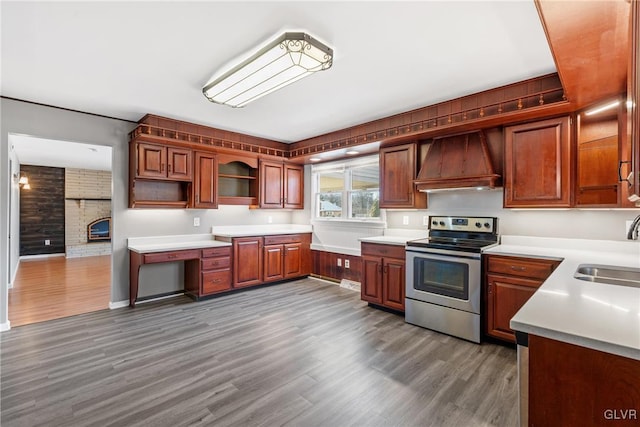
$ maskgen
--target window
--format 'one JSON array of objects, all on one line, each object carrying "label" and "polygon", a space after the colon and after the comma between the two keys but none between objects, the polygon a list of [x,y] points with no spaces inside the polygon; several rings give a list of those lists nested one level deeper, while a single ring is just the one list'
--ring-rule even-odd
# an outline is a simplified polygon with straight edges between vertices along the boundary
[{"label": "window", "polygon": [[315,201],[314,216],[317,219],[366,220],[380,220],[379,195],[379,158],[375,155],[344,162],[329,163],[312,166],[312,178],[314,186]]}]

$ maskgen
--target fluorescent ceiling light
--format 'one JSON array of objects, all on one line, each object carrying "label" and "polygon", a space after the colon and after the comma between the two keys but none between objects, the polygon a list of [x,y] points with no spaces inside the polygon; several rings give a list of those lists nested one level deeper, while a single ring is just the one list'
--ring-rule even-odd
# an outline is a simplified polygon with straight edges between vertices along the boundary
[{"label": "fluorescent ceiling light", "polygon": [[237,107],[242,107],[250,102],[318,71],[326,70],[332,66],[333,50],[305,33],[293,32],[284,34],[260,49],[257,53],[209,83],[203,87],[203,94],[212,102]]},{"label": "fluorescent ceiling light", "polygon": [[594,109],[584,112],[585,116],[589,116],[614,108],[618,106],[620,102],[621,101],[617,100],[610,103]]}]

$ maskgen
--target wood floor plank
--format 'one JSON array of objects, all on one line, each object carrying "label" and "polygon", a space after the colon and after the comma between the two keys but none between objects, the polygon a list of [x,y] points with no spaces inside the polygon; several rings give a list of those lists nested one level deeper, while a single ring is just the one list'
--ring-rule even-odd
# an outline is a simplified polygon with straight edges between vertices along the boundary
[{"label": "wood floor plank", "polygon": [[401,316],[372,308],[360,300],[359,294],[312,278],[249,290],[199,302],[181,297],[115,310],[106,310],[23,326],[0,334],[0,423],[4,426],[150,426],[210,425],[223,426],[364,426],[414,426],[421,425],[508,426],[517,424],[516,356],[514,349],[492,344],[478,345],[407,324]]},{"label": "wood floor plank", "polygon": [[13,287],[8,292],[9,319],[13,327],[91,312],[108,308],[110,298],[111,276],[111,255],[67,259],[63,256],[49,258],[20,261]]}]

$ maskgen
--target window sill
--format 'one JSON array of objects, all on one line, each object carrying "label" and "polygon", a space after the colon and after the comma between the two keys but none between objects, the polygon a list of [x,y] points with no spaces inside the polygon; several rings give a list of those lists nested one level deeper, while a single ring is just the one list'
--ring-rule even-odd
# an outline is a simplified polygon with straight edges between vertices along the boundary
[{"label": "window sill", "polygon": [[380,220],[370,220],[348,219],[315,219],[311,220],[311,225],[327,226],[331,225],[335,225],[347,227],[366,228],[378,228],[382,229],[386,228],[386,221]]}]

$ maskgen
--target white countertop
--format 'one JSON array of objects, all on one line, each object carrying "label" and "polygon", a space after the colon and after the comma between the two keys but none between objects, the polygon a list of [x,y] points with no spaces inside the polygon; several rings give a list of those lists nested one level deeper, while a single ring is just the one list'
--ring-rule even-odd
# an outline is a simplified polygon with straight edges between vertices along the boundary
[{"label": "white countertop", "polygon": [[146,253],[161,252],[175,250],[180,250],[230,246],[232,243],[223,242],[214,240],[212,235],[208,234],[199,234],[197,235],[182,235],[160,236],[132,238],[128,238],[128,249],[138,253]]},{"label": "white countertop", "polygon": [[260,236],[269,235],[289,234],[312,233],[312,225],[288,224],[267,224],[265,225],[254,225],[232,226],[216,226],[212,227],[212,235],[216,236],[233,238],[234,237]]},{"label": "white countertop", "polygon": [[400,245],[404,246],[407,241],[426,238],[429,233],[425,230],[401,229],[384,229],[384,235],[358,238],[360,242],[377,243],[381,244]]},{"label": "white countertop", "polygon": [[532,256],[563,259],[559,266],[511,320],[510,325],[512,329],[589,348],[640,360],[640,289],[636,288],[591,282],[575,279],[573,275],[579,264],[587,263],[631,267],[640,267],[640,241],[613,241],[574,239],[541,238],[517,236],[502,236],[500,245],[483,252],[489,254]]}]

